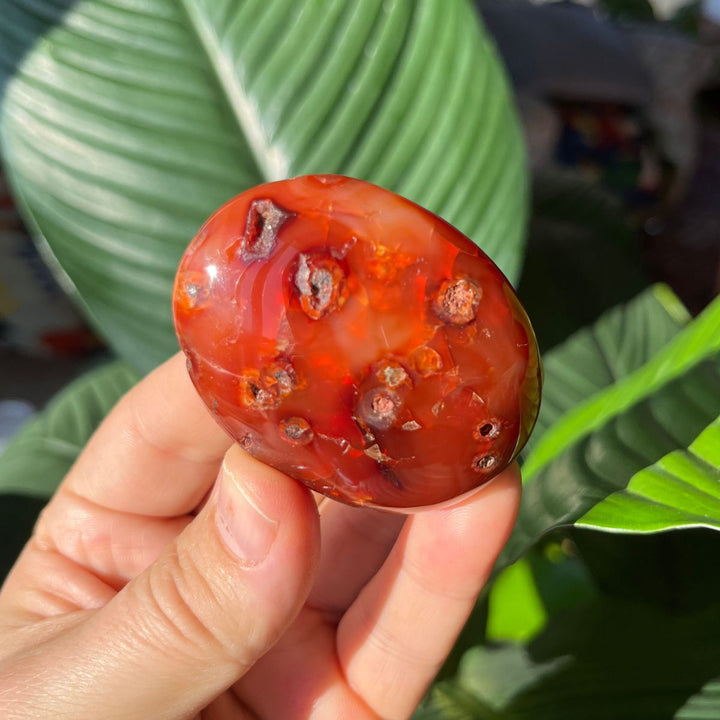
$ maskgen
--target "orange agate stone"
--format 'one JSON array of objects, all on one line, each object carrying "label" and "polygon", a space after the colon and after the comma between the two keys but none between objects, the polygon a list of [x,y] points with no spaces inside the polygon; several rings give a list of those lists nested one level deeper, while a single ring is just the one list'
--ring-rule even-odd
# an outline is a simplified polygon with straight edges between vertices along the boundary
[{"label": "orange agate stone", "polygon": [[534,424],[539,407],[541,376],[537,346],[529,320],[505,276],[473,242],[440,218],[400,196],[366,182],[334,175],[313,175],[258,186],[232,199],[208,219],[188,248],[179,266],[174,291],[175,325],[194,385],[218,421],[248,452],[324,494],[347,503],[397,509],[411,509],[446,502],[492,479],[520,452]]}]

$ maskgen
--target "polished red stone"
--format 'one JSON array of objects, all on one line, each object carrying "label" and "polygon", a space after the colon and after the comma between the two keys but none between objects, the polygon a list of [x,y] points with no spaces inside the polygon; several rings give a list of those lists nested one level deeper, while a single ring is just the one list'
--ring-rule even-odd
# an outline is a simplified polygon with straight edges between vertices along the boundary
[{"label": "polished red stone", "polygon": [[509,464],[525,443],[537,415],[541,383],[538,351],[530,323],[511,286],[490,259],[453,227],[410,201],[371,184],[338,176],[318,175],[262,185],[241,194],[219,209],[204,225],[182,259],[174,286],[175,326],[196,388],[221,424],[247,451],[325,494],[345,502],[391,508],[412,508],[444,502],[483,484]]}]

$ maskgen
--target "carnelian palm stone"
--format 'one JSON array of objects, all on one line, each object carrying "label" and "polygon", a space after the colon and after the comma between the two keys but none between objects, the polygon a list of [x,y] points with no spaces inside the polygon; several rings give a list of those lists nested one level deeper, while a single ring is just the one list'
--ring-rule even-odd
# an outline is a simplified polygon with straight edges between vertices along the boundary
[{"label": "carnelian palm stone", "polygon": [[442,503],[483,484],[507,466],[524,445],[537,416],[541,380],[537,348],[530,322],[505,276],[477,246],[446,222],[410,201],[372,184],[342,176],[313,175],[258,186],[232,199],[208,219],[185,253],[176,278],[174,300],[175,325],[194,385],[222,426],[251,454],[326,495],[351,504],[407,509]]}]

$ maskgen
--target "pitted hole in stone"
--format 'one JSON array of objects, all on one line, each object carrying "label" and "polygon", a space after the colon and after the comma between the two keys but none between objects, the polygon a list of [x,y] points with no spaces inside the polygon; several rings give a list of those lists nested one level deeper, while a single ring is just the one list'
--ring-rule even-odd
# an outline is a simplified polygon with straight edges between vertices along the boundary
[{"label": "pitted hole in stone", "polygon": [[480,422],[473,428],[473,437],[475,440],[494,439],[500,435],[500,430],[501,424],[496,421]]},{"label": "pitted hole in stone", "polygon": [[207,305],[210,298],[210,289],[207,284],[207,277],[203,273],[190,270],[182,273],[179,278],[178,285],[178,302],[181,308],[188,312],[196,311]]},{"label": "pitted hole in stone", "polygon": [[395,403],[389,395],[383,394],[378,394],[373,399],[371,405],[373,412],[380,415],[387,415],[394,412],[395,408]]},{"label": "pitted hole in stone", "polygon": [[381,430],[389,428],[395,421],[401,402],[395,393],[385,388],[373,388],[362,395],[358,403],[357,412],[360,418],[373,428]]},{"label": "pitted hole in stone", "polygon": [[257,411],[264,411],[277,408],[280,402],[281,398],[279,390],[276,386],[267,387],[264,382],[259,371],[252,369],[248,369],[243,374],[238,377],[238,400],[244,406]]},{"label": "pitted hole in stone", "polygon": [[482,290],[476,283],[468,279],[461,278],[453,280],[447,280],[442,283],[433,301],[433,308],[438,316],[447,323],[459,326],[466,325],[475,319],[478,305],[482,295]]},{"label": "pitted hole in stone", "polygon": [[254,403],[258,409],[272,409],[278,406],[278,399],[276,394],[266,389],[252,383],[250,387],[254,399]]},{"label": "pitted hole in stone", "polygon": [[257,411],[265,411],[277,408],[283,400],[299,386],[299,381],[293,365],[286,357],[276,357],[260,370],[253,368],[246,368],[238,377],[238,400],[244,406]]},{"label": "pitted hole in stone", "polygon": [[312,254],[300,253],[298,260],[298,265],[293,282],[299,294],[300,303],[304,312],[312,319],[318,319],[342,307],[346,300],[348,292],[345,271],[338,261],[330,255],[324,254]]},{"label": "pitted hole in stone", "polygon": [[254,200],[250,203],[240,253],[242,259],[246,262],[265,259],[270,255],[276,243],[279,230],[282,226],[294,214],[275,204],[272,200],[264,198]]},{"label": "pitted hole in stone", "polygon": [[383,364],[377,373],[378,379],[387,387],[394,389],[404,384],[410,384],[410,379],[408,374],[404,368],[398,363],[392,361]]},{"label": "pitted hole in stone", "polygon": [[490,471],[497,463],[496,459],[493,455],[481,454],[474,457],[471,464],[473,471],[480,473]]},{"label": "pitted hole in stone", "polygon": [[277,369],[271,376],[276,380],[281,393],[284,394],[291,392],[295,384],[290,374],[286,371],[282,369]]},{"label": "pitted hole in stone", "polygon": [[286,397],[294,391],[299,385],[299,380],[294,367],[290,360],[284,357],[279,356],[263,369],[262,376],[262,382],[264,387],[276,393],[281,399]]},{"label": "pitted hole in stone", "polygon": [[281,438],[293,445],[307,445],[314,439],[314,433],[309,423],[305,418],[299,417],[292,417],[283,420],[279,423]]},{"label": "pitted hole in stone", "polygon": [[410,359],[414,367],[421,376],[426,377],[438,373],[442,370],[443,366],[442,358],[438,352],[432,348],[425,346],[421,346],[412,351]]}]

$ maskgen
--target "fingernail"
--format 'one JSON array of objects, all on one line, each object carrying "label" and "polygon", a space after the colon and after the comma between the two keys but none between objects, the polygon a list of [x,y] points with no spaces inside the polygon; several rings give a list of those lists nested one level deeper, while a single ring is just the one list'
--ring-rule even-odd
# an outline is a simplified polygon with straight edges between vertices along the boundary
[{"label": "fingernail", "polygon": [[267,515],[260,507],[260,499],[248,485],[238,481],[233,472],[223,463],[218,491],[216,515],[216,520],[219,531],[228,548],[247,566],[258,566],[267,556],[277,535],[278,522]]}]

